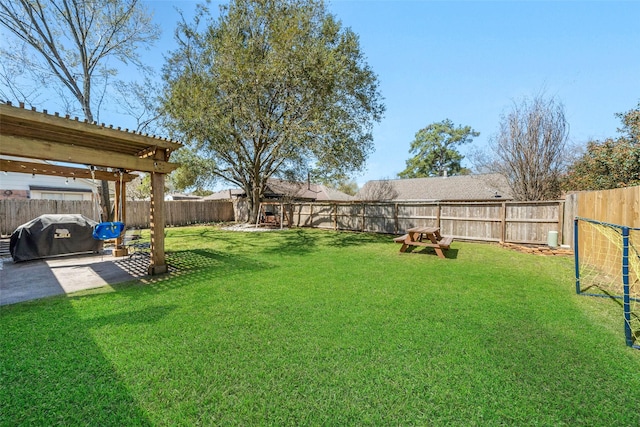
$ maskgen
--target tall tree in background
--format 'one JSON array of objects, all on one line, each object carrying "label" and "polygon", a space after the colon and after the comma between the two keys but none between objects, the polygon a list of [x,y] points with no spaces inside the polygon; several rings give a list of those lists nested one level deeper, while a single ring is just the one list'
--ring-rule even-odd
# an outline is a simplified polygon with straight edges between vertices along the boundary
[{"label": "tall tree in background", "polygon": [[[36,87],[47,87],[57,92],[68,108],[77,103],[88,121],[93,122],[109,78],[118,73],[109,63],[110,59],[141,65],[135,52],[138,47],[147,46],[159,37],[159,28],[152,23],[151,18],[139,0],[117,0],[95,1],[67,0],[7,0],[0,3],[0,23],[14,36],[12,40],[4,40],[5,46],[0,51],[1,62],[8,64],[0,70],[3,74],[2,80],[12,95],[21,97],[20,102],[30,102],[30,99],[21,99],[37,92]],[[102,206],[106,215],[111,216],[108,183],[104,180],[101,187]],[[10,73],[17,70],[25,72],[27,81],[16,79]],[[96,97],[96,87],[101,89]]]},{"label": "tall tree in background", "polygon": [[563,188],[567,191],[590,190],[602,190],[636,185],[640,185],[640,101],[637,107],[623,114],[616,114],[622,121],[623,127],[617,130],[623,135],[616,139],[609,138],[603,141],[590,141],[587,145],[586,152],[574,163],[570,166],[569,171],[563,182]]},{"label": "tall tree in background", "polygon": [[457,175],[464,171],[461,162],[464,156],[457,151],[458,146],[472,142],[473,138],[480,135],[469,126],[455,126],[451,120],[446,119],[441,122],[431,124],[417,132],[414,140],[411,144],[410,153],[415,155],[406,162],[406,169],[397,175],[402,178],[413,178],[450,175]]},{"label": "tall tree in background", "polygon": [[169,177],[170,184],[173,188],[173,190],[181,192],[191,189],[197,192],[201,192],[212,185],[215,181],[216,177],[214,173],[216,169],[216,164],[214,160],[198,154],[187,147],[183,147],[172,155],[172,160],[180,165],[177,169],[172,172]]},{"label": "tall tree in background", "polygon": [[355,196],[355,195],[358,191],[359,190],[357,182],[355,180],[351,179],[343,182],[336,186],[336,189],[348,195]]},{"label": "tall tree in background", "polygon": [[192,26],[183,22],[179,36],[180,48],[171,55],[164,69],[166,85],[164,108],[170,119],[169,125],[197,150],[206,149],[216,161],[215,175],[243,188],[250,197],[250,219],[255,217],[268,177],[295,177],[304,181],[311,169],[338,176],[361,170],[373,148],[371,131],[374,122],[380,120],[384,110],[376,76],[367,64],[361,51],[358,37],[326,11],[323,0],[232,0],[230,4],[221,8],[221,16],[217,21],[207,20],[207,27],[201,31],[196,26],[209,16],[204,7]]},{"label": "tall tree in background", "polygon": [[492,158],[489,170],[501,173],[506,177],[514,196],[518,200],[548,200],[557,198],[560,194],[560,181],[564,168],[566,156],[566,146],[568,135],[568,124],[565,117],[563,104],[553,98],[545,99],[541,94],[532,99],[525,98],[518,103],[514,103],[510,112],[502,116],[498,133],[491,142]]}]

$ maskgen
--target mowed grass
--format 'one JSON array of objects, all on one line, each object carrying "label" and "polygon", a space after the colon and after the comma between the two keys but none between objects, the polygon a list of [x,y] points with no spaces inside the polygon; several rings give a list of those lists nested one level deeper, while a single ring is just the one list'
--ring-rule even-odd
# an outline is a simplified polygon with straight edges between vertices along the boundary
[{"label": "mowed grass", "polygon": [[400,254],[389,236],[300,229],[263,233],[226,232],[210,227],[170,228],[166,240],[169,261],[179,269],[171,276],[142,283],[129,283],[84,293],[0,308],[0,425],[152,425],[156,426],[229,425],[389,425],[472,426],[499,425],[638,426],[640,422],[640,352],[624,346],[621,307],[613,301],[575,296],[572,259],[521,254],[495,245],[454,242],[445,261],[432,254]]}]

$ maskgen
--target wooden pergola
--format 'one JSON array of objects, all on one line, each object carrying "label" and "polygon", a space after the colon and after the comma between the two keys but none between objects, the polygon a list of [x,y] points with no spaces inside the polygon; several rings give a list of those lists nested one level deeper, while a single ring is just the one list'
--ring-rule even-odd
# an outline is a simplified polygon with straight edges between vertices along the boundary
[{"label": "wooden pergola", "polygon": [[[80,120],[67,116],[51,115],[45,110],[41,112],[25,109],[22,103],[18,108],[7,103],[0,105],[0,155],[59,162],[65,165],[54,165],[31,162],[0,159],[0,170],[4,171],[72,178],[92,178],[110,181],[123,181],[122,186],[116,185],[115,204],[124,199],[124,185],[137,176],[129,172],[149,172],[151,179],[150,225],[151,235],[149,274],[161,274],[167,271],[164,248],[165,215],[164,210],[164,189],[165,175],[179,166],[169,162],[170,154],[183,145],[177,142],[153,136]],[[122,236],[116,240],[116,256],[126,255],[126,249],[122,247]],[[122,221],[126,223],[126,203],[122,203]],[[91,173],[90,166],[102,168]],[[116,204],[116,212],[121,208]]]}]

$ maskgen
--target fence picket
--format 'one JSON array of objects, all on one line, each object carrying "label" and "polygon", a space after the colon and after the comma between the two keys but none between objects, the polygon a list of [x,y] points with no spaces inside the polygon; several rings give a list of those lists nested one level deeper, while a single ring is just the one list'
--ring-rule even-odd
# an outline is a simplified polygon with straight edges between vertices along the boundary
[{"label": "fence picket", "polygon": [[[19,226],[43,214],[81,214],[96,221],[93,202],[89,201],[61,201],[41,199],[6,199],[0,201],[0,234],[9,235]],[[201,223],[226,222],[234,220],[234,211],[233,204],[228,201],[166,201],[165,206],[166,226],[180,226]],[[127,227],[148,228],[150,223],[150,201],[126,201]]]}]

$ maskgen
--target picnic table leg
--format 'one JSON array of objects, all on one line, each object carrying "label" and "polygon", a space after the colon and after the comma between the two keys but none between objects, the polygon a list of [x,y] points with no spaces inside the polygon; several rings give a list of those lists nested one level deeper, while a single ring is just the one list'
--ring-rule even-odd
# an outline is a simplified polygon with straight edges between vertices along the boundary
[{"label": "picnic table leg", "polygon": [[400,249],[400,252],[403,253],[407,250],[408,246],[406,243],[403,243]]},{"label": "picnic table leg", "polygon": [[434,248],[438,256],[439,257],[445,259],[443,258],[447,258],[446,257],[443,252],[443,250],[439,247],[434,247]]}]

